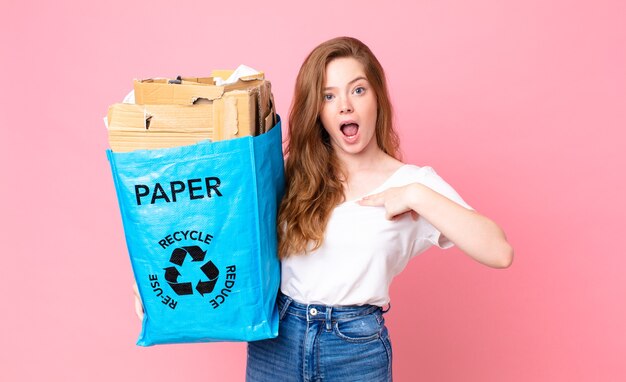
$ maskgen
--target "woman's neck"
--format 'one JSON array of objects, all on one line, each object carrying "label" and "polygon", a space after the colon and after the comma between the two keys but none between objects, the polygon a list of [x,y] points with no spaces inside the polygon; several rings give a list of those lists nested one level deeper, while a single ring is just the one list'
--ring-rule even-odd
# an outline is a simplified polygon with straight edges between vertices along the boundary
[{"label": "woman's neck", "polygon": [[383,152],[378,146],[374,146],[374,148],[358,154],[354,154],[336,153],[342,169],[349,178],[351,173],[352,174],[364,171],[368,171],[375,170],[386,164],[386,163],[391,157]]}]

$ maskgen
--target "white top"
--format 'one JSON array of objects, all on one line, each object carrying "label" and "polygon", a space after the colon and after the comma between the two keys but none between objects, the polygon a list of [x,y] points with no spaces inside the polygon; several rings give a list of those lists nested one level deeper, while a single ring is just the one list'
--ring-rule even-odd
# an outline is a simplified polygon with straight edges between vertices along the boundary
[{"label": "white top", "polygon": [[[404,269],[412,257],[421,253],[433,245],[443,248],[448,248],[454,245],[433,226],[421,216],[415,222],[409,213],[397,220],[392,221],[386,220],[384,207],[361,206],[354,200],[339,204],[331,214],[321,247],[305,255],[294,255],[282,260],[281,291],[298,302],[331,305],[362,305],[367,304],[383,306],[389,302],[389,287],[393,278]],[[466,208],[471,209],[449,184],[437,175],[431,167],[420,167],[412,165],[403,165],[381,185],[370,193],[377,193],[389,188],[419,182]]]}]

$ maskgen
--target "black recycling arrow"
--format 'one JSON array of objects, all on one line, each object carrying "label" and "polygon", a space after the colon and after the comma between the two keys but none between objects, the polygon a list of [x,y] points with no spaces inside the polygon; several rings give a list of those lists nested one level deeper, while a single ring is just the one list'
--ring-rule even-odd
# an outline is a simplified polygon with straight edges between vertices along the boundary
[{"label": "black recycling arrow", "polygon": [[188,283],[168,283],[175,293],[179,295],[186,295],[193,294],[192,283],[190,282],[186,282]]},{"label": "black recycling arrow", "polygon": [[172,253],[170,258],[170,262],[177,265],[182,266],[183,263],[187,252],[185,249],[181,248],[176,248]]},{"label": "black recycling arrow", "polygon": [[207,281],[199,281],[196,286],[196,290],[203,296],[207,293],[211,293],[213,290],[217,282],[217,278],[216,280],[205,282]]},{"label": "black recycling arrow", "polygon": [[207,252],[202,250],[199,246],[188,246],[187,247],[177,248],[173,251],[170,258],[170,262],[177,265],[182,266],[187,252],[192,257],[192,261],[203,261]]},{"label": "black recycling arrow", "polygon": [[179,271],[176,267],[168,267],[166,268],[165,269],[165,279],[170,283],[177,283],[177,278],[181,275]]},{"label": "black recycling arrow", "polygon": [[195,246],[191,246],[187,247],[183,247],[191,256],[194,262],[199,261],[203,261],[205,257],[206,253],[206,251],[202,251],[201,247]]},{"label": "black recycling arrow", "polygon": [[196,289],[203,297],[205,293],[211,293],[216,285],[219,274],[219,271],[212,261],[209,261],[200,268],[207,277],[208,277],[209,281],[199,281],[196,286]]},{"label": "black recycling arrow", "polygon": [[178,283],[177,280],[180,275],[181,275],[179,271],[176,267],[166,267],[165,270],[165,278],[168,283],[173,290],[179,295],[187,295],[193,293],[192,284],[191,282],[183,283]]},{"label": "black recycling arrow", "polygon": [[200,268],[203,272],[208,278],[211,281],[215,279],[219,276],[219,271],[212,261],[209,261]]}]

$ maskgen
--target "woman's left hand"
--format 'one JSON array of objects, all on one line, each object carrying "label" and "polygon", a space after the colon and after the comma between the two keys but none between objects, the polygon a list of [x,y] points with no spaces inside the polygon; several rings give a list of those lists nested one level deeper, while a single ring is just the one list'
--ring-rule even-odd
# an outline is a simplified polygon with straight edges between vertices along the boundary
[{"label": "woman's left hand", "polygon": [[513,260],[513,250],[500,227],[488,218],[472,210],[467,209],[442,195],[419,183],[413,183],[405,186],[388,189],[380,193],[367,196],[360,200],[359,204],[365,206],[383,206],[386,211],[386,219],[394,220],[409,212],[415,220],[419,215],[425,219],[469,256],[486,265],[497,268],[507,268]]},{"label": "woman's left hand", "polygon": [[389,220],[395,220],[406,214],[410,214],[415,221],[418,217],[418,213],[411,208],[412,201],[411,197],[415,195],[414,184],[404,186],[391,188],[379,193],[366,196],[357,202],[364,206],[381,206],[385,208],[386,212],[386,218]]}]

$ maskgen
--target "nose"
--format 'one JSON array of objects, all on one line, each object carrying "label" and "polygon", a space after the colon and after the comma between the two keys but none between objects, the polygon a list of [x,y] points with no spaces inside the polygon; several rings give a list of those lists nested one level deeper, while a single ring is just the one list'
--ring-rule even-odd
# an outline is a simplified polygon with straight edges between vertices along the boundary
[{"label": "nose", "polygon": [[348,98],[343,98],[340,107],[340,112],[341,114],[350,113],[353,111],[353,107],[352,107],[351,103]]}]

